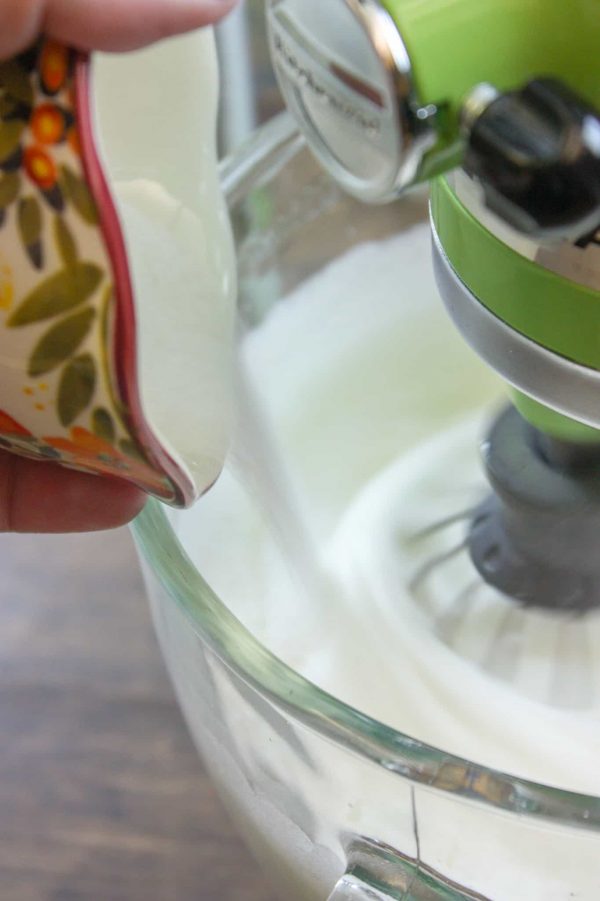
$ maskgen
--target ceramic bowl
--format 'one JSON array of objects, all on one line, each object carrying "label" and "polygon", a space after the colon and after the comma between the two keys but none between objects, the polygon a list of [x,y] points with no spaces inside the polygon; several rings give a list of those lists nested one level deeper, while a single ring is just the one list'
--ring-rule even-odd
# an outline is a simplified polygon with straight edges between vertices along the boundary
[{"label": "ceramic bowl", "polygon": [[217,478],[227,446],[229,357],[234,316],[233,251],[217,176],[215,134],[218,77],[212,35],[207,31],[164,42],[152,48],[124,56],[82,54],[47,39],[0,67],[0,441],[3,447],[29,457],[51,459],[72,468],[123,478],[165,501],[181,507],[190,504]]}]

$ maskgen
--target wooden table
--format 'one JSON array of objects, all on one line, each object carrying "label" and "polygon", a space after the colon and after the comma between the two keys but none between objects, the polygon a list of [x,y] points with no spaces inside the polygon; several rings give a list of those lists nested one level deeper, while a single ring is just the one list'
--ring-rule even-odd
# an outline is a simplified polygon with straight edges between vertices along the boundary
[{"label": "wooden table", "polygon": [[175,702],[155,642],[131,540],[126,530],[98,535],[49,537],[0,535],[0,563],[3,587],[0,596],[0,899],[6,901],[273,901],[269,888],[228,821],[190,741]]}]

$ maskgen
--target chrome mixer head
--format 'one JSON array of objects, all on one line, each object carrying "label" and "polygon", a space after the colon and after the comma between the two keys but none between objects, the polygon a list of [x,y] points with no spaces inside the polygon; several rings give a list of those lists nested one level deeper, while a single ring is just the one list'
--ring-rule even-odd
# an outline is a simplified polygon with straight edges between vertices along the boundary
[{"label": "chrome mixer head", "polygon": [[[563,50],[558,65],[561,75],[582,68],[570,55],[590,44],[584,16],[569,29],[568,41],[541,18],[541,36],[528,47],[515,46],[525,35],[531,10],[543,12],[544,0],[534,0],[529,11],[506,10],[506,0],[491,0],[485,5],[459,0],[446,12],[433,0],[424,0],[418,6],[398,0],[266,0],[270,45],[274,67],[285,101],[319,161],[346,190],[369,203],[393,200],[409,187],[461,165],[481,186],[485,205],[520,232],[545,238],[579,238],[600,225],[600,118],[594,106],[559,78],[531,78],[535,61],[556,69],[556,39]],[[486,36],[507,12],[514,26],[500,30],[488,56],[482,56],[476,38]],[[600,26],[592,21],[591,33],[599,34]],[[572,24],[563,10],[564,25]]]},{"label": "chrome mixer head", "polygon": [[317,158],[341,186],[366,202],[392,201],[417,182],[432,181],[432,218],[435,261],[441,292],[459,329],[485,361],[516,388],[562,414],[600,429],[600,351],[592,336],[600,330],[600,300],[596,296],[600,291],[600,245],[595,235],[600,223],[600,18],[585,0],[568,5],[558,0],[539,0],[517,5],[506,0],[460,0],[442,5],[436,0],[327,0],[266,0],[273,64],[287,105]]},{"label": "chrome mixer head", "polygon": [[375,0],[348,0],[325,3],[320,0],[269,0],[268,15],[271,54],[278,80],[287,104],[320,162],[347,191],[368,202],[379,202],[392,199],[408,186],[422,178],[425,155],[436,143],[436,105],[420,103],[414,83],[411,60],[392,16],[384,6]]}]

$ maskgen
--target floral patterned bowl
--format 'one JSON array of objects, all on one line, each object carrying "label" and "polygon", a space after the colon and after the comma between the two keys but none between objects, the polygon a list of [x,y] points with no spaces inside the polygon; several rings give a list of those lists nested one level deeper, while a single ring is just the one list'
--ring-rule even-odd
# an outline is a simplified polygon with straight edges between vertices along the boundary
[{"label": "floral patterned bowl", "polygon": [[227,447],[229,399],[228,377],[234,313],[233,254],[228,222],[218,184],[215,147],[217,69],[210,31],[175,39],[125,57],[81,54],[46,39],[21,56],[0,65],[0,445],[24,456],[53,459],[69,467],[128,479],[147,492],[177,506],[190,505],[218,476]]}]

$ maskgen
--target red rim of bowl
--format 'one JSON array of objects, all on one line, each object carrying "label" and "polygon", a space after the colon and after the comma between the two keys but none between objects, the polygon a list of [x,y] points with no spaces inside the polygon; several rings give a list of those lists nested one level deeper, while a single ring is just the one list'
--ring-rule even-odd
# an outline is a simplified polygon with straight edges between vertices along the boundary
[{"label": "red rim of bowl", "polygon": [[171,495],[157,487],[156,495],[179,506],[187,506],[197,498],[197,492],[191,480],[165,448],[150,427],[144,414],[138,383],[138,355],[136,339],[137,330],[134,294],[125,241],[115,202],[99,155],[93,120],[91,58],[89,53],[78,53],[75,68],[75,95],[76,113],[80,136],[84,174],[98,210],[102,234],[112,270],[116,304],[112,352],[119,395],[124,404],[127,425],[142,446],[152,467],[167,477],[172,489]]}]

